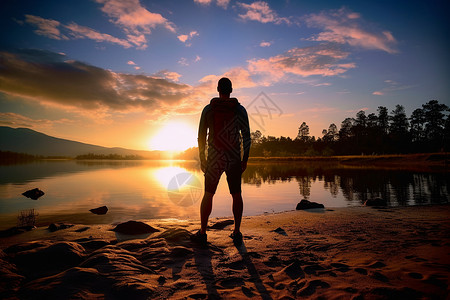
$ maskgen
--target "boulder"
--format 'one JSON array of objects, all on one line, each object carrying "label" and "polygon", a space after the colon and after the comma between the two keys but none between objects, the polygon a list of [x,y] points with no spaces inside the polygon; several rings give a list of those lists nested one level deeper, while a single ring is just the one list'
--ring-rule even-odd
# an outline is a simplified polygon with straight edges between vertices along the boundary
[{"label": "boulder", "polygon": [[364,205],[367,206],[387,206],[387,201],[379,197],[371,199],[369,199],[365,201]]},{"label": "boulder", "polygon": [[113,231],[124,234],[131,235],[135,235],[142,234],[151,233],[159,231],[160,230],[156,229],[149,225],[145,223],[137,221],[127,221],[129,222],[122,223],[117,225],[113,230]]},{"label": "boulder", "polygon": [[45,194],[45,193],[37,188],[36,188],[29,190],[21,194],[28,198],[30,198],[34,200],[36,200]]},{"label": "boulder", "polygon": [[297,204],[296,209],[297,210],[302,210],[318,208],[324,208],[324,205],[319,203],[309,201],[305,199],[303,199]]},{"label": "boulder", "polygon": [[94,209],[90,209],[90,213],[91,212],[98,215],[102,215],[106,214],[108,210],[107,206],[102,206]]},{"label": "boulder", "polygon": [[53,275],[58,273],[64,270],[78,265],[83,259],[86,253],[84,247],[74,242],[58,242],[44,241],[41,243],[35,243],[31,242],[23,244],[22,247],[17,248],[14,250],[23,250],[17,252],[9,253],[9,255],[20,271],[20,273],[30,278],[34,278]]}]

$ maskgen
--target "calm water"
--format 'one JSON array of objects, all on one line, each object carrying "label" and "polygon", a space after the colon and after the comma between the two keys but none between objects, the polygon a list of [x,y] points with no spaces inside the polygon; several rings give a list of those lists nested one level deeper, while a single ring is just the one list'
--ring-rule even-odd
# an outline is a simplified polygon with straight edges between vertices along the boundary
[{"label": "calm water", "polygon": [[[199,206],[202,194],[203,176],[195,162],[157,161],[44,161],[23,165],[0,166],[0,228],[4,229],[16,225],[17,215],[21,210],[34,209],[39,213],[37,225],[45,225],[51,222],[64,222],[91,224],[100,223],[112,223],[136,219],[163,218],[198,219]],[[354,168],[346,168],[328,164],[291,162],[282,163],[250,164],[243,176],[244,215],[253,215],[291,210],[295,209],[296,204],[303,198],[322,203],[327,207],[340,207],[362,205],[367,198],[380,197],[388,200],[391,205],[407,205],[441,203],[448,202],[450,193],[450,179],[447,172],[424,173],[407,171]],[[231,216],[231,200],[224,174],[220,182],[214,201],[212,217]],[[37,200],[32,200],[20,195],[24,191],[37,187],[44,191],[45,195]],[[105,205],[110,209],[106,215],[94,215],[88,210]]]}]

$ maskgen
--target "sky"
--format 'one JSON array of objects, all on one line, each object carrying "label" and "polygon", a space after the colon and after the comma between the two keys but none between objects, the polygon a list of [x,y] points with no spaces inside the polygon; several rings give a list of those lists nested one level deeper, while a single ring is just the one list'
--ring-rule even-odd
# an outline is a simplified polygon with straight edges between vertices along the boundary
[{"label": "sky", "polygon": [[407,114],[433,98],[449,106],[449,14],[448,1],[296,1],[170,0],[160,1],[138,0],[70,0],[66,1],[2,0],[0,8],[0,126],[25,127],[58,137],[104,146],[148,150],[182,149],[196,145],[196,134],[201,111],[217,93],[217,80],[224,76],[233,81],[233,94],[248,111],[251,131],[260,130],[264,135],[296,137],[301,123],[306,121],[313,136],[320,137],[332,122],[338,127],[346,117],[354,117],[359,110],[376,114],[378,106],[386,106],[390,112],[399,104],[404,106]]}]

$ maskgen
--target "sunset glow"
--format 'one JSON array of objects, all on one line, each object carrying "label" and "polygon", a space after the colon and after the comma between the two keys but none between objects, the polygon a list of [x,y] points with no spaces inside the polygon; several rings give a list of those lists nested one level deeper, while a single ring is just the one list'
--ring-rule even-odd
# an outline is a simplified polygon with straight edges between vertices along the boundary
[{"label": "sunset glow", "polygon": [[[251,131],[259,130],[265,135],[295,138],[303,121],[309,125],[310,135],[318,137],[334,122],[339,130],[342,121],[362,110],[369,114],[384,106],[391,112],[397,103],[404,106],[407,115],[433,98],[448,105],[449,79],[447,46],[449,42],[446,1],[294,1],[210,1],[88,0],[72,1],[19,1],[3,1],[0,11],[0,126],[25,127],[53,136],[102,146],[146,150],[183,150],[196,144],[195,134],[202,109],[216,95],[217,80],[224,75],[233,81],[233,95],[248,110]],[[262,93],[267,96],[266,103],[254,101]],[[278,106],[274,111],[266,107],[269,100]],[[184,125],[170,125],[176,121]]]},{"label": "sunset glow", "polygon": [[170,122],[157,132],[151,139],[149,145],[150,150],[177,151],[182,151],[187,149],[191,147],[197,146],[197,137],[196,132],[190,124],[178,122]]}]

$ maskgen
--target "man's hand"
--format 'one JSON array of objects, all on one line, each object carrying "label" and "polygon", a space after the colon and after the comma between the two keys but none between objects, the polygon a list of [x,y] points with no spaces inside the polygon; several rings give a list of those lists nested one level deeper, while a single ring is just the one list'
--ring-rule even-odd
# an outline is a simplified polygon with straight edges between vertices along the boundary
[{"label": "man's hand", "polygon": [[201,159],[200,163],[201,169],[203,173],[206,173],[206,169],[207,161],[205,159]]},{"label": "man's hand", "polygon": [[241,163],[241,167],[242,173],[246,170],[247,166],[247,161],[242,161]]}]

